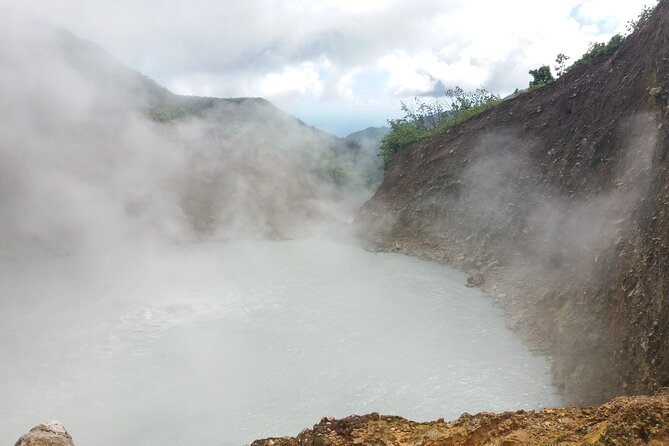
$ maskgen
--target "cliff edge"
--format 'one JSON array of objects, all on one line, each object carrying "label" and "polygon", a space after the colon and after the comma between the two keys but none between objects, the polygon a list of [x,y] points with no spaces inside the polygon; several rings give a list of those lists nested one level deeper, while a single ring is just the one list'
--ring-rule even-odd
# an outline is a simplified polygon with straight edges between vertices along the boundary
[{"label": "cliff edge", "polygon": [[569,403],[594,404],[622,394],[651,393],[669,382],[669,0],[661,0],[654,15],[611,54],[574,69],[551,84],[519,96],[440,135],[419,142],[400,151],[386,173],[381,187],[359,212],[357,227],[371,249],[401,252],[442,262],[471,272],[470,284],[484,288],[507,312],[509,323],[531,346],[552,357],[555,380]]}]

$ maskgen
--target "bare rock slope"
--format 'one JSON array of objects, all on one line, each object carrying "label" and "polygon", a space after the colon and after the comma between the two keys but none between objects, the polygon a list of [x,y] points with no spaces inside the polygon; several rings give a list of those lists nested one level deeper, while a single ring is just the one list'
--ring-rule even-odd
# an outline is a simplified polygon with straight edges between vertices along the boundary
[{"label": "bare rock slope", "polygon": [[552,357],[555,379],[568,401],[578,404],[598,403],[620,394],[650,393],[669,384],[669,56],[669,0],[662,0],[652,18],[624,42],[615,52],[573,70],[551,84],[515,98],[444,133],[402,149],[387,171],[382,185],[356,218],[361,234],[373,249],[402,252],[443,262],[470,271],[470,284],[483,287],[506,310],[511,324],[530,344]]}]

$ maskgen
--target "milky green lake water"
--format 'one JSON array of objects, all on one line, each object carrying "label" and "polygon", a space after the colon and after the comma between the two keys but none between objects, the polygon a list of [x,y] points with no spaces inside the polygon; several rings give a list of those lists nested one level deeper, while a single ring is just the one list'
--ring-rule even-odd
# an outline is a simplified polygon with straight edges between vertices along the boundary
[{"label": "milky green lake water", "polygon": [[9,445],[36,423],[57,419],[66,425],[78,446],[242,445],[263,437],[296,434],[327,416],[339,417],[372,412],[399,415],[416,420],[452,419],[464,412],[534,409],[563,403],[552,384],[547,360],[530,352],[505,326],[502,314],[478,289],[465,288],[466,275],[437,264],[398,254],[370,253],[351,245],[321,240],[253,241],[185,245],[151,252],[117,253],[93,260],[82,257],[5,262],[0,267],[0,443]]}]

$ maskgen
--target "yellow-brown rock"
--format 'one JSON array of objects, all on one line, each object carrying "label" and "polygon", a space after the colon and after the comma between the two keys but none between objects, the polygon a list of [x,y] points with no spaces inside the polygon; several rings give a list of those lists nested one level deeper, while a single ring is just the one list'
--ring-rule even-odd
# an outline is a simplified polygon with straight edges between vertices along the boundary
[{"label": "yellow-brown rock", "polygon": [[32,428],[28,434],[24,435],[16,442],[15,446],[74,446],[73,442],[71,437],[62,424],[56,421],[52,421],[52,422],[40,424]]},{"label": "yellow-brown rock", "polygon": [[325,418],[311,429],[305,430],[294,438],[285,437],[254,441],[253,446],[346,446],[351,445],[380,446],[475,446],[560,445],[564,446],[587,445],[649,445],[654,446],[669,445],[669,391],[653,396],[619,397],[599,407],[546,409],[538,412],[524,411],[497,413],[464,414],[457,420],[450,422],[437,421],[422,423],[413,422],[402,418],[375,414],[348,417],[340,420]]}]

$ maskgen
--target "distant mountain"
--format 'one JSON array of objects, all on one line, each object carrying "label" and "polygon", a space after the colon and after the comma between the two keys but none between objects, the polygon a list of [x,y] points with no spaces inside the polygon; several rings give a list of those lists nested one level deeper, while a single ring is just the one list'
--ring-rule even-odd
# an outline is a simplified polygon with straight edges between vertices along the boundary
[{"label": "distant mountain", "polygon": [[369,146],[378,148],[378,146],[383,138],[390,130],[391,128],[383,126],[384,127],[369,127],[363,130],[352,133],[344,138],[350,141],[353,141],[363,146]]},{"label": "distant mountain", "polygon": [[364,169],[368,174],[369,182],[375,186],[379,185],[383,177],[383,165],[381,157],[378,155],[380,142],[390,130],[388,127],[369,127],[369,128],[359,131],[350,134],[344,138],[358,148],[358,153],[359,163],[364,164]]}]

